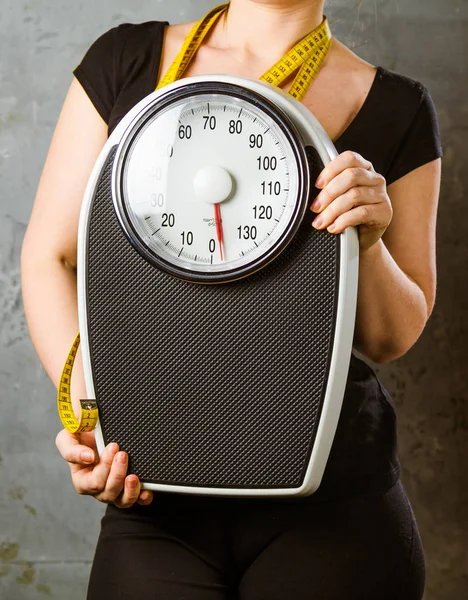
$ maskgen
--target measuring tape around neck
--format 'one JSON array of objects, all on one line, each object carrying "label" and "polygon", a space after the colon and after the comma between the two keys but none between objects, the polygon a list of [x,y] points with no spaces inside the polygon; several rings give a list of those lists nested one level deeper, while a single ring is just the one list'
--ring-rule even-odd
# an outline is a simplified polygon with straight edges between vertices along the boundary
[{"label": "measuring tape around neck", "polygon": [[[291,75],[297,70],[299,70],[288,92],[293,97],[301,101],[318,73],[326,57],[331,45],[332,37],[327,18],[325,16],[322,23],[304,37],[278,61],[258,79],[274,86],[279,86]],[[229,4],[225,4],[214,8],[202,19],[196,23],[186,38],[178,54],[167,72],[156,87],[157,90],[181,78],[206,35],[221,15],[227,12]]]},{"label": "measuring tape around neck", "polygon": [[[288,92],[293,97],[300,101],[304,98],[305,94],[317,75],[326,57],[330,47],[332,38],[326,17],[321,24],[302,39],[278,61],[259,78],[274,86],[280,86],[293,72],[298,72]],[[98,421],[98,407],[95,399],[79,399],[81,410],[79,419],[75,415],[71,399],[71,376],[74,363],[80,342],[80,333],[78,332],[69,353],[60,378],[57,397],[58,411],[62,423],[69,432],[76,433],[94,430]],[[229,3],[214,8],[194,26],[185,40],[183,46],[165,75],[156,87],[158,89],[181,78],[206,35],[217,20],[228,9]]]}]

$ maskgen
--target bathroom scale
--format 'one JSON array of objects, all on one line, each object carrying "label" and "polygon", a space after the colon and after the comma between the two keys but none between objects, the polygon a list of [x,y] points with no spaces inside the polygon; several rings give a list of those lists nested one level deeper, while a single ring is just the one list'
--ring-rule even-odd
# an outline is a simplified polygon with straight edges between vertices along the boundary
[{"label": "bathroom scale", "polygon": [[357,229],[349,226],[341,235],[313,229],[310,205],[318,191],[313,184],[325,165],[337,156],[336,149],[317,119],[296,98],[262,81],[220,74],[182,78],[152,93],[135,105],[117,125],[100,153],[88,182],[80,213],[77,263],[80,340],[88,399],[97,406],[99,416],[95,432],[99,452],[112,441],[129,454],[129,473],[136,473],[145,489],[198,495],[268,497],[311,495],[319,487],[336,431],[350,363],[356,311],[359,247]]}]

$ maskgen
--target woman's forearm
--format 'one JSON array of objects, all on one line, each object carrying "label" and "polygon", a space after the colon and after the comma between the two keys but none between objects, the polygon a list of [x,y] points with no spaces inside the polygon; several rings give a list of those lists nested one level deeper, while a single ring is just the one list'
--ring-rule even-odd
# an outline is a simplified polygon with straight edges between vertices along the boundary
[{"label": "woman's forearm", "polygon": [[353,346],[360,352],[374,361],[380,363],[387,362],[403,355],[412,347],[422,332],[428,317],[428,308],[424,294],[420,287],[402,271],[391,255],[383,241],[379,239],[371,248],[360,253],[359,262],[359,282],[355,330]]},{"label": "woman's forearm", "polygon": [[[60,377],[72,344],[79,329],[78,320],[76,271],[58,259],[36,259],[28,253],[23,253],[21,259],[21,278],[23,303],[30,336],[39,359],[55,387],[58,388]],[[71,393],[75,410],[79,409],[77,399],[86,397],[80,347],[73,368],[71,384]]]}]

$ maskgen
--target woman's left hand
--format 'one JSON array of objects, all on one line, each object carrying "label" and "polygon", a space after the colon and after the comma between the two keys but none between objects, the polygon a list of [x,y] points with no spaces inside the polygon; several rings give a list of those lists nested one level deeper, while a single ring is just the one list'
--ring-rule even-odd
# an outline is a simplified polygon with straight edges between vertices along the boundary
[{"label": "woman's left hand", "polygon": [[366,250],[373,246],[381,237],[391,222],[393,211],[390,199],[387,193],[386,181],[383,176],[375,172],[372,163],[363,158],[360,154],[350,151],[345,151],[328,164],[322,171],[315,184],[321,191],[315,199],[310,208],[320,214],[313,220],[313,225],[318,229],[326,229],[331,233],[341,233],[349,225],[358,226],[360,250]]}]

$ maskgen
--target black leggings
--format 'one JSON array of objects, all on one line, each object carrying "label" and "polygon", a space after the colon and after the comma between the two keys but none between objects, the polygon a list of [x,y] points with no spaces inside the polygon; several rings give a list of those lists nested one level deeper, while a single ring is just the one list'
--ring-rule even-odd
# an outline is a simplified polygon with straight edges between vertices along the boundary
[{"label": "black leggings", "polygon": [[110,504],[103,519],[90,578],[87,600],[329,600],[421,600],[424,586],[425,564],[421,541],[413,513],[402,485],[400,481],[384,494],[373,494],[319,504],[294,504],[262,499],[251,500],[192,496],[174,502],[172,495],[155,493],[152,505],[120,509]]}]

